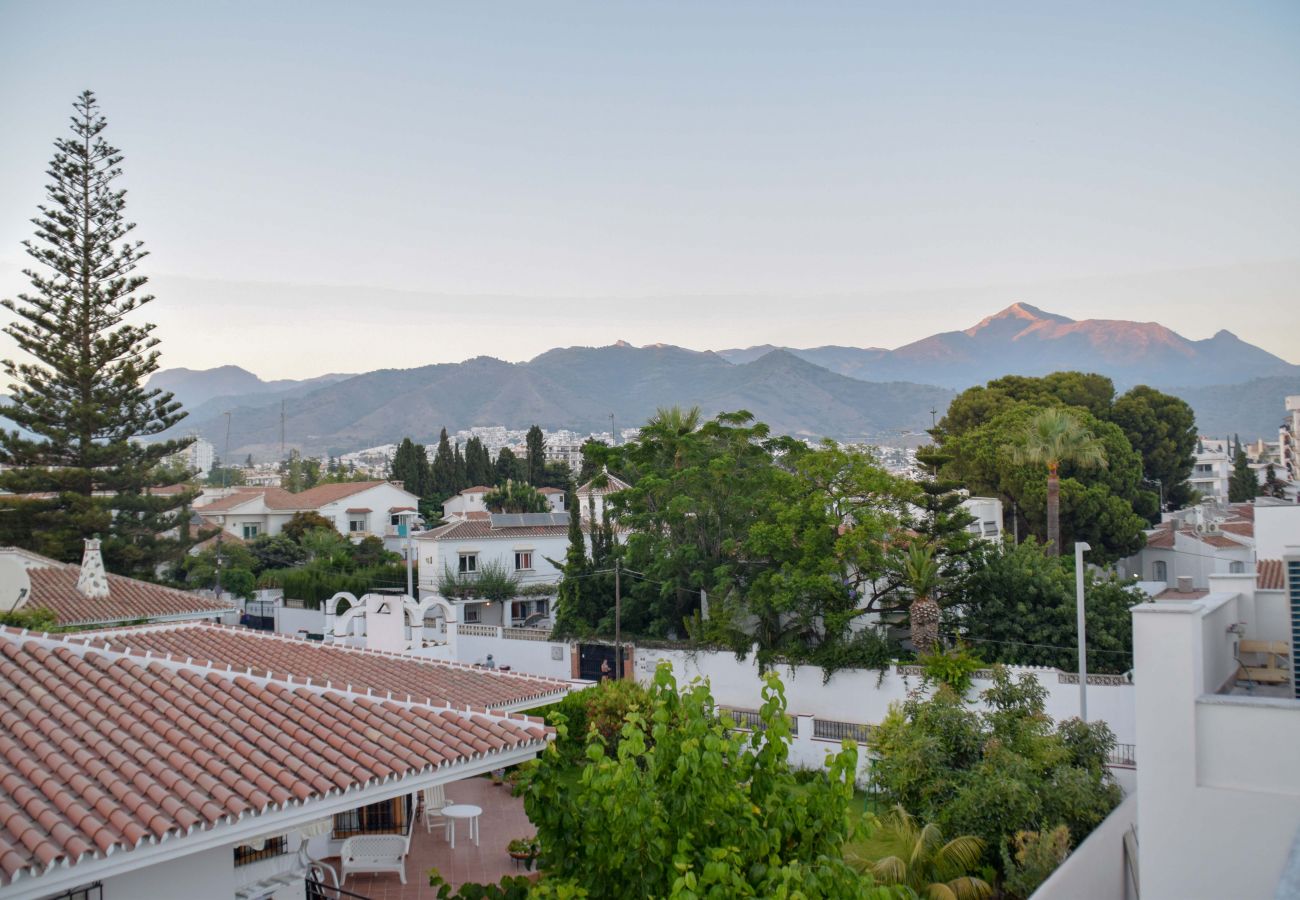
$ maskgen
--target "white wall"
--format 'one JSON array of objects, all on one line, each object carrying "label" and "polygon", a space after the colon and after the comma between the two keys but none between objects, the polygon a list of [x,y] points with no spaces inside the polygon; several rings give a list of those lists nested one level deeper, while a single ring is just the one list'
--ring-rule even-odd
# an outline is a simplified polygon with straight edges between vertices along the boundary
[{"label": "white wall", "polygon": [[230,900],[235,890],[233,855],[233,847],[221,847],[185,856],[106,879],[103,884],[103,900],[175,900],[182,897],[186,900]]},{"label": "white wall", "polygon": [[540,536],[514,535],[503,529],[501,534],[492,537],[436,540],[429,538],[417,539],[418,584],[422,591],[436,591],[445,569],[449,568],[453,573],[458,571],[459,557],[461,553],[477,553],[479,568],[493,562],[501,566],[508,572],[515,573],[515,552],[524,550],[531,551],[533,569],[517,572],[522,585],[558,583],[562,571],[550,563],[547,558],[563,563],[569,540],[565,534]]},{"label": "white wall", "polygon": [[[351,518],[365,518],[367,525],[364,533],[383,537],[390,529],[390,509],[397,507],[418,507],[418,497],[395,485],[384,483],[321,506],[319,513],[334,522],[336,529],[345,536],[350,533],[349,522]],[[345,511],[350,508],[369,508],[371,513],[350,515]]]},{"label": "white wall", "polygon": [[1233,640],[1222,625],[1241,620],[1237,599],[1213,595],[1204,601],[1145,603],[1133,609],[1137,738],[1143,763],[1137,769],[1140,875],[1143,900],[1271,897],[1300,822],[1300,776],[1295,748],[1300,745],[1300,702],[1225,695],[1208,696],[1225,665],[1221,646]]},{"label": "white wall", "polygon": [[[840,670],[824,683],[822,669],[813,666],[783,667],[776,669],[785,687],[788,713],[860,724],[879,724],[892,704],[904,700],[908,693],[920,687],[922,678],[917,674],[900,674],[894,668],[883,674],[875,670]],[[716,702],[721,705],[756,710],[761,703],[762,680],[753,653],[739,663],[730,652],[699,652],[637,648],[634,659],[637,679],[650,680],[660,659],[671,663],[679,685],[699,676],[708,679]],[[1119,743],[1136,743],[1132,685],[1123,683],[1114,685],[1089,684],[1087,695],[1090,719],[1108,722]],[[1031,672],[1047,690],[1047,712],[1057,721],[1079,715],[1079,685],[1063,683],[1057,669],[1011,667],[1012,673]],[[992,684],[988,679],[976,678],[971,693],[972,698]]]},{"label": "white wall", "polygon": [[1278,559],[1286,556],[1288,547],[1295,548],[1300,547],[1300,505],[1279,506],[1257,505],[1255,509],[1255,528],[1256,554],[1258,559]]},{"label": "white wall", "polygon": [[507,665],[520,672],[566,680],[571,678],[571,661],[569,644],[556,642],[494,638],[466,634],[462,628],[457,637],[457,661],[474,664],[485,662],[488,654],[492,654],[496,666]]},{"label": "white wall", "polygon": [[1129,796],[1084,840],[1034,893],[1031,900],[1136,900],[1137,895],[1133,887],[1124,858],[1124,836],[1137,821],[1137,797]]}]

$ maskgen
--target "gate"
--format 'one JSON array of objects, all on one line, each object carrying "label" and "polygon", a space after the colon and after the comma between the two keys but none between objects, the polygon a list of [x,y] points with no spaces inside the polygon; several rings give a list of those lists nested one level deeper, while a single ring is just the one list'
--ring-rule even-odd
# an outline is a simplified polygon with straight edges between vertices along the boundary
[{"label": "gate", "polygon": [[579,677],[586,680],[600,681],[602,677],[601,669],[602,663],[607,661],[609,665],[610,677],[614,678],[618,677],[615,656],[615,649],[612,645],[600,644],[579,644]]}]

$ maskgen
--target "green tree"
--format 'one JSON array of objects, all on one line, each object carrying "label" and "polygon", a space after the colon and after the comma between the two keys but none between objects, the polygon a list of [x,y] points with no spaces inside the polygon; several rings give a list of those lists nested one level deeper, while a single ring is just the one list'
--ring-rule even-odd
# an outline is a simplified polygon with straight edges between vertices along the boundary
[{"label": "green tree", "polygon": [[253,539],[247,546],[255,560],[254,570],[255,574],[268,569],[288,568],[301,564],[305,559],[306,555],[299,545],[287,534],[283,532],[275,535],[263,534]]},{"label": "green tree", "polygon": [[526,437],[526,448],[527,482],[535,487],[545,486],[545,440],[542,430],[538,425],[534,424],[528,431]]},{"label": "green tree", "polygon": [[905,885],[920,897],[960,900],[980,900],[992,896],[994,890],[987,882],[970,874],[978,869],[984,847],[981,839],[967,835],[945,840],[943,832],[933,823],[921,824],[901,806],[895,806],[880,817],[870,817],[866,835],[847,844],[844,849],[845,860],[858,871],[871,875],[881,884]]},{"label": "green tree", "polygon": [[472,437],[466,442],[465,451],[466,479],[468,486],[492,486],[495,482],[495,471],[492,460],[487,449],[480,438]]},{"label": "green tree", "polygon": [[[1053,557],[1032,539],[1017,546],[992,549],[972,563],[969,573],[959,581],[955,624],[964,639],[976,644],[985,660],[1010,664],[1054,667],[1069,671],[1078,669],[1075,583],[1073,557]],[[1085,573],[1086,627],[1089,672],[1123,673],[1132,667],[1132,633],[1131,608],[1146,598],[1137,588],[1108,574],[1090,570]]]},{"label": "green tree", "polygon": [[308,510],[296,512],[291,516],[289,521],[282,526],[281,533],[297,543],[301,546],[304,537],[307,532],[317,529],[336,531],[333,521],[317,512]]},{"label": "green tree", "polygon": [[458,478],[456,462],[456,455],[453,451],[445,426],[440,432],[439,441],[431,467],[429,498],[439,505],[455,495],[464,486],[458,486]]},{"label": "green tree", "polygon": [[593,592],[588,582],[592,575],[593,567],[588,557],[580,505],[574,492],[571,488],[565,497],[569,515],[568,530],[568,542],[556,602],[554,631],[560,637],[581,636],[588,632],[604,613],[603,609],[592,608]]},{"label": "green tree", "polygon": [[527,482],[528,478],[527,467],[524,461],[518,459],[511,449],[507,447],[501,447],[494,464],[494,475],[493,484],[499,486],[511,480]]},{"label": "green tree", "polygon": [[951,577],[959,571],[963,560],[971,551],[978,538],[968,529],[977,519],[962,505],[964,500],[960,482],[944,474],[948,466],[954,461],[953,456],[936,445],[918,448],[915,458],[923,473],[915,481],[921,492],[916,503],[919,513],[913,528],[934,550],[942,576]]},{"label": "green tree", "polygon": [[1106,723],[1086,723],[1074,718],[1056,725],[1045,711],[1046,690],[1030,672],[1015,680],[999,665],[991,687],[980,695],[989,711],[975,710],[953,690],[941,689],[928,699],[916,693],[892,709],[871,736],[873,782],[883,803],[901,806],[948,834],[971,835],[983,841],[986,864],[1002,867],[1003,853],[1018,832],[1048,830],[1064,824],[1075,839],[1082,841],[1121,800],[1122,792],[1104,765],[1115,740]]},{"label": "green tree", "polygon": [[529,484],[509,480],[505,485],[494,489],[485,495],[484,502],[490,511],[500,513],[542,513],[550,511],[550,505],[545,496]]},{"label": "green tree", "polygon": [[1269,463],[1266,470],[1266,476],[1264,484],[1262,486],[1262,494],[1273,498],[1282,499],[1286,499],[1286,483],[1278,477],[1274,464]]},{"label": "green tree", "polygon": [[67,562],[80,558],[85,539],[102,533],[105,563],[113,571],[151,575],[160,564],[180,558],[187,543],[188,506],[195,493],[153,494],[150,475],[162,460],[186,447],[191,439],[146,442],[177,424],[186,415],[170,393],[141,386],[159,366],[153,324],[130,324],[126,319],[154,298],[140,293],[148,279],[134,273],[146,253],[141,242],[127,239],[135,226],[124,218],[125,191],[115,186],[123,156],[101,136],[107,125],[93,93],[85,90],[75,101],[70,137],[56,139],[44,204],[36,218],[36,238],[23,244],[39,267],[25,270],[33,291],[0,301],[16,318],[3,329],[30,361],[4,360],[11,400],[4,413],[22,431],[0,431],[0,488],[17,493],[46,492],[53,497],[25,500],[35,528],[10,537],[22,545]]},{"label": "green tree", "polygon": [[213,486],[228,487],[244,485],[246,481],[243,470],[239,468],[222,466],[217,462],[209,472],[205,480],[208,485]]},{"label": "green tree", "polygon": [[1255,472],[1250,468],[1248,459],[1238,436],[1235,443],[1235,449],[1233,455],[1233,469],[1229,481],[1229,501],[1235,503],[1249,502],[1255,499],[1259,494],[1259,483]]},{"label": "green tree", "polygon": [[[843,862],[841,848],[848,835],[847,809],[852,792],[857,753],[850,741],[828,760],[828,770],[801,784],[789,762],[791,732],[781,683],[771,674],[765,683],[760,715],[766,727],[749,735],[738,733],[716,716],[707,686],[697,683],[680,691],[667,665],[660,665],[650,691],[650,710],[629,713],[615,754],[611,754],[599,732],[590,732],[586,747],[587,764],[580,779],[555,745],[548,747],[522,785],[526,813],[538,830],[545,884],[583,888],[593,897],[690,897],[881,898],[906,895],[900,888],[878,888]],[[559,721],[557,729],[563,742],[568,726]]]},{"label": "green tree", "polygon": [[1188,480],[1194,467],[1197,433],[1193,410],[1185,401],[1146,386],[1136,386],[1118,398],[1107,418],[1122,428],[1131,446],[1142,456],[1144,479],[1148,484],[1157,484],[1162,488],[1166,507],[1172,509],[1181,508],[1192,501],[1194,492]]},{"label": "green tree", "polygon": [[430,470],[425,445],[415,443],[407,436],[397,447],[391,467],[391,476],[394,480],[401,481],[405,489],[418,496],[424,497],[430,485]]},{"label": "green tree", "polygon": [[1012,458],[1019,465],[1045,465],[1047,469],[1046,538],[1048,551],[1053,554],[1060,554],[1060,468],[1063,463],[1071,463],[1080,467],[1106,467],[1105,445],[1072,413],[1064,409],[1049,407],[1036,413],[1017,444],[1012,447]]}]

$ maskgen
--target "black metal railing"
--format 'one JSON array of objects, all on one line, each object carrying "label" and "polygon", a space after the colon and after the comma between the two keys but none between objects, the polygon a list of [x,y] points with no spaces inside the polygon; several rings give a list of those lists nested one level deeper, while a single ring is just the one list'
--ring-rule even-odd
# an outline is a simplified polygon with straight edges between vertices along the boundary
[{"label": "black metal railing", "polygon": [[867,743],[875,726],[864,724],[818,719],[814,719],[813,737],[817,739],[841,741],[846,738],[862,744]]},{"label": "black metal railing", "polygon": [[1112,766],[1134,768],[1136,767],[1136,746],[1132,744],[1117,743],[1111,753],[1108,759],[1108,764]]},{"label": "black metal railing", "polygon": [[103,900],[103,894],[102,885],[99,881],[93,884],[76,888],[65,893],[48,898],[46,900]]},{"label": "black metal railing", "polygon": [[308,875],[305,882],[306,892],[306,900],[371,900],[367,896],[355,893],[339,887],[325,884]]},{"label": "black metal railing", "polygon": [[234,866],[238,867],[283,855],[287,852],[287,836],[279,836],[265,841],[262,849],[255,849],[249,846],[237,846],[234,850]]}]

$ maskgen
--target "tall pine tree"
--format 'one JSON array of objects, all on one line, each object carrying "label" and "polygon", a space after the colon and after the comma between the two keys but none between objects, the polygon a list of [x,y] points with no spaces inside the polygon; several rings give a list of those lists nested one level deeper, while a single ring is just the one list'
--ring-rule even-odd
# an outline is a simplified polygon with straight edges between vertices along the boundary
[{"label": "tall pine tree", "polygon": [[35,220],[35,239],[23,244],[39,267],[25,270],[33,291],[0,302],[17,317],[3,329],[31,361],[4,360],[12,400],[4,414],[32,436],[13,431],[0,432],[1,487],[16,493],[49,492],[53,498],[12,500],[24,510],[17,529],[8,529],[7,540],[66,561],[80,560],[84,539],[100,533],[107,567],[122,573],[152,574],[160,564],[179,558],[188,537],[187,508],[193,494],[151,494],[159,462],[190,444],[190,440],[144,442],[176,424],[186,415],[170,393],[141,386],[158,367],[158,339],[152,336],[154,325],[128,323],[129,315],[154,299],[139,292],[148,279],[133,272],[147,254],[141,242],[127,239],[135,226],[124,218],[125,190],[115,187],[123,156],[101,136],[107,125],[92,91],[85,91],[75,100],[70,137],[56,139],[44,204]]}]

